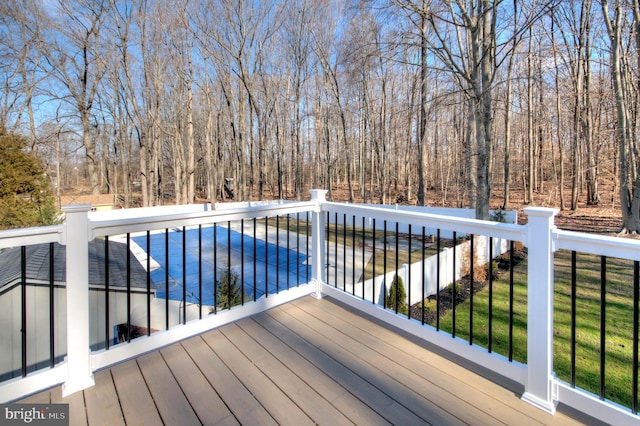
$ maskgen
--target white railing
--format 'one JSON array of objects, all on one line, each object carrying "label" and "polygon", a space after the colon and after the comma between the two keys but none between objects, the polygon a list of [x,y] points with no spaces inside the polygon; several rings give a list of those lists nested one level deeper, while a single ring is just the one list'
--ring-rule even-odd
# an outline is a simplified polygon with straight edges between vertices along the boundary
[{"label": "white railing", "polygon": [[[46,242],[58,242],[67,246],[66,304],[73,309],[67,309],[67,355],[65,363],[0,384],[0,400],[5,402],[63,382],[63,394],[67,395],[93,385],[93,371],[195,334],[308,294],[318,297],[329,295],[404,330],[523,385],[525,391],[522,399],[552,414],[559,401],[604,421],[616,423],[638,422],[638,417],[625,408],[595,398],[556,379],[553,370],[553,252],[561,248],[640,261],[640,242],[557,230],[553,222],[557,210],[542,208],[527,208],[528,225],[516,225],[384,208],[326,202],[325,191],[313,190],[310,202],[274,204],[192,212],[154,214],[153,210],[144,209],[144,216],[128,214],[111,220],[102,214],[91,218],[88,206],[73,206],[65,208],[66,222],[60,226],[0,232],[0,249]],[[97,237],[132,233],[157,229],[199,225],[306,212],[312,212],[310,255],[312,267],[311,280],[303,285],[237,308],[171,328],[107,350],[91,352],[89,343],[88,242]],[[526,365],[513,361],[414,320],[402,317],[376,304],[327,285],[325,228],[327,212],[420,226],[521,242],[528,248],[528,344]]]}]

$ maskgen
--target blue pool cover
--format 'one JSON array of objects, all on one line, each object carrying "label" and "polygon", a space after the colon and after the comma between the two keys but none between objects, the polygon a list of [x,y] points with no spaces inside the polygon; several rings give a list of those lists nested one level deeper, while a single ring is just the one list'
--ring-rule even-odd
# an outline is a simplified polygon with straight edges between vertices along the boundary
[{"label": "blue pool cover", "polygon": [[[309,281],[311,274],[311,266],[307,264],[305,235],[299,236],[300,252],[295,250],[297,242],[286,249],[286,235],[282,235],[278,247],[273,240],[268,242],[221,226],[210,226],[199,229],[171,230],[166,233],[155,233],[150,235],[150,244],[147,248],[147,235],[142,235],[131,238],[161,266],[151,272],[151,279],[156,288],[156,297],[165,299],[167,292],[167,267],[168,269],[168,290],[169,298],[175,300],[183,300],[183,277],[186,277],[186,302],[191,303],[200,303],[200,282],[202,287],[201,304],[206,305],[214,305],[214,282],[220,279],[223,272],[229,268],[244,284],[245,300],[253,300],[254,294],[257,299],[267,292],[271,294]],[[168,260],[166,254],[167,238],[169,250]],[[185,248],[183,261],[183,241]]]}]

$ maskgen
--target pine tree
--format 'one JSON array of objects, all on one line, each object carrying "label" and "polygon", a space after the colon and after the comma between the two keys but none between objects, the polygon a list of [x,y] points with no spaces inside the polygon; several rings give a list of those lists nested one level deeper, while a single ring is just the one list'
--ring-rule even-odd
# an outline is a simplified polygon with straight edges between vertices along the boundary
[{"label": "pine tree", "polygon": [[[405,289],[402,278],[396,274],[394,277],[389,290],[389,294],[387,298],[387,308],[388,308],[403,314],[408,314],[408,307],[406,299],[407,295]],[[397,310],[396,307],[396,300],[397,302]]]},{"label": "pine tree", "polygon": [[217,309],[222,310],[229,309],[234,306],[238,305],[242,303],[242,288],[239,282],[239,278],[237,274],[227,268],[224,269],[219,280],[216,284],[217,300]]},{"label": "pine tree", "polygon": [[7,134],[5,129],[0,124],[0,229],[5,229],[54,224],[57,218],[57,213],[50,183],[46,175],[43,164],[36,156],[25,151],[26,140],[18,135]]}]

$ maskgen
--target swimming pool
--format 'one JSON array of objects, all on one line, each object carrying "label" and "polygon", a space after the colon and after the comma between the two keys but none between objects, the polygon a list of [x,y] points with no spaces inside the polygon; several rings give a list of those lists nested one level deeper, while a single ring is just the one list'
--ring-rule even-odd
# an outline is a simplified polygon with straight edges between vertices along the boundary
[{"label": "swimming pool", "polygon": [[[147,248],[147,235],[133,236],[132,240],[155,260],[158,266],[151,271],[151,279],[156,288],[156,298],[166,298],[168,288],[168,299],[183,300],[183,282],[186,282],[186,302],[214,306],[214,295],[215,281],[219,281],[224,270],[230,269],[238,277],[238,281],[243,283],[246,301],[261,297],[266,293],[274,293],[309,281],[311,274],[311,266],[307,261],[306,243],[299,244],[299,252],[292,243],[288,249],[281,240],[279,245],[275,245],[275,239],[270,234],[268,241],[221,225],[198,228],[176,229],[149,235],[150,242]],[[200,282],[202,289],[200,298]],[[168,257],[166,249],[168,243]]]}]

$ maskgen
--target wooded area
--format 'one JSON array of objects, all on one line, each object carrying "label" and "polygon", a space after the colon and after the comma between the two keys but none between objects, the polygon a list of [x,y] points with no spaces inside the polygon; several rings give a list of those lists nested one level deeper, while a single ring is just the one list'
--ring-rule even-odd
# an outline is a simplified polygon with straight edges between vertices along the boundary
[{"label": "wooded area", "polygon": [[125,207],[226,199],[233,193],[235,200],[306,197],[310,188],[334,189],[343,185],[348,189],[348,201],[425,203],[427,192],[436,192],[444,204],[476,208],[478,218],[489,218],[489,207],[509,208],[513,188],[524,192],[524,203],[531,203],[535,194],[545,194],[545,204],[576,210],[579,201],[592,205],[604,202],[619,204],[626,231],[640,231],[640,11],[637,0],[545,0],[529,2],[490,0],[183,0],[179,1],[63,0],[7,0],[0,5],[0,125],[27,138],[31,149],[43,160],[58,192],[86,180],[92,193],[114,192]]}]

